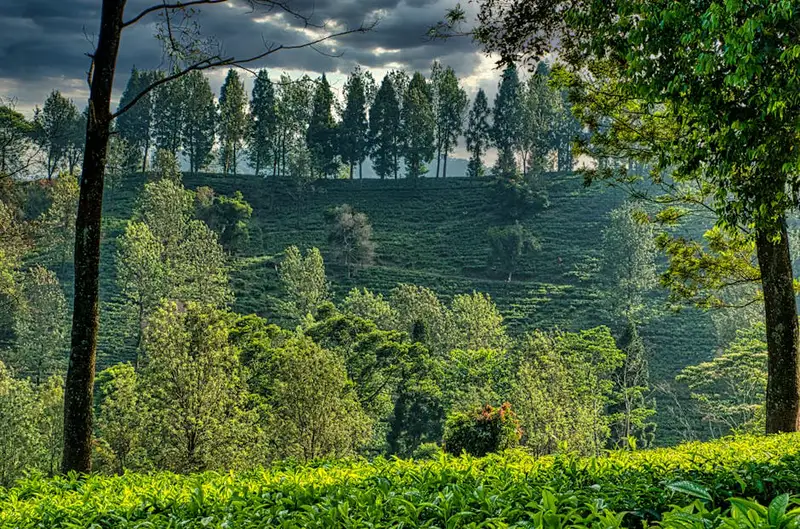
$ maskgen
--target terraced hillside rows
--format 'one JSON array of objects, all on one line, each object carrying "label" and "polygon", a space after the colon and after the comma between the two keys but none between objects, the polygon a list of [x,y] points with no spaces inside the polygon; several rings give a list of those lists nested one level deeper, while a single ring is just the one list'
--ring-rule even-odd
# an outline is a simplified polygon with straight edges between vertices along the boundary
[{"label": "terraced hillside rows", "polygon": [[[363,286],[385,294],[401,281],[426,286],[436,291],[443,299],[474,290],[489,293],[504,314],[512,332],[558,327],[571,331],[608,323],[598,276],[582,274],[602,255],[602,231],[608,220],[608,213],[625,199],[622,191],[603,187],[584,188],[580,176],[553,174],[546,176],[550,206],[530,216],[524,223],[541,240],[542,249],[524,263],[510,284],[487,267],[488,245],[486,229],[503,223],[489,183],[457,178],[420,180],[414,187],[409,181],[326,181],[316,184],[301,203],[268,180],[251,176],[225,177],[206,175],[184,177],[187,187],[209,186],[224,194],[241,191],[254,208],[249,248],[234,259],[233,284],[236,296],[235,310],[276,319],[279,290],[276,265],[284,248],[293,244],[303,248],[316,246],[327,253],[324,213],[330,207],[346,203],[367,214],[372,222],[377,249],[376,264],[348,279],[344,271],[329,262],[328,270],[336,296],[343,297],[351,287]],[[655,383],[670,381],[683,366],[710,358],[715,348],[715,338],[709,316],[690,310],[679,313],[663,312],[642,330],[649,348],[651,373]],[[121,317],[114,277],[115,240],[129,217],[143,180],[135,177],[108,193],[102,281],[104,308],[100,345],[103,364],[131,358],[131,345],[115,332],[115,320]],[[667,410],[672,404],[665,400],[659,408],[657,439],[660,444],[674,443],[683,433],[679,424]],[[681,394],[677,402],[685,407],[687,395]]]}]

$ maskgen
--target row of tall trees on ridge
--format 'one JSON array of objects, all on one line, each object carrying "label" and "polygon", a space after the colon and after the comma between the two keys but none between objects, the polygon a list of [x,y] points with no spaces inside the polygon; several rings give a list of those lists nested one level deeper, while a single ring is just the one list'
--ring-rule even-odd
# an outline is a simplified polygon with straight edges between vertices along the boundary
[{"label": "row of tall trees on ridge", "polygon": [[[245,162],[259,175],[317,178],[363,175],[362,164],[369,157],[378,176],[397,178],[405,164],[404,176],[414,178],[424,176],[435,159],[434,176],[447,176],[448,160],[464,136],[471,157],[467,175],[474,177],[486,176],[483,158],[490,147],[497,147],[502,156],[496,170],[516,173],[519,160],[523,175],[546,168],[550,153],[558,152],[558,169],[572,168],[571,142],[580,131],[561,92],[550,87],[548,67],[543,66],[522,83],[514,68],[505,70],[493,108],[482,89],[477,92],[471,110],[468,98],[453,69],[434,62],[428,79],[418,72],[392,71],[377,85],[370,72],[357,67],[348,77],[343,89],[343,102],[338,101],[325,75],[315,81],[307,76],[295,80],[284,74],[274,82],[267,70],[257,71],[249,101],[242,76],[235,69],[228,72],[217,101],[206,76],[197,71],[165,84],[139,100],[118,120],[117,129],[124,144],[126,166],[146,171],[149,157],[160,148],[185,157],[192,173],[217,163],[224,174],[236,173]],[[137,96],[143,87],[166,77],[164,72],[133,69],[119,105],[124,108]]]}]

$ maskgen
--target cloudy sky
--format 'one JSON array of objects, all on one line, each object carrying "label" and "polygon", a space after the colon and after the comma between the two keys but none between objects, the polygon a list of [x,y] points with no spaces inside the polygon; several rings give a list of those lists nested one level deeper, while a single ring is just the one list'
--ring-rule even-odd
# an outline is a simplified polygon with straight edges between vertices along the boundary
[{"label": "cloudy sky", "polygon": [[[357,64],[368,67],[379,80],[386,71],[397,68],[427,72],[434,58],[454,68],[471,96],[480,85],[492,96],[496,89],[498,75],[492,58],[484,56],[469,38],[430,41],[426,35],[427,29],[436,23],[458,0],[287,0],[293,11],[308,17],[314,25],[325,25],[324,29],[304,28],[301,20],[279,10],[251,9],[241,0],[232,0],[228,3],[203,7],[192,18],[205,36],[214,37],[226,55],[240,57],[252,55],[264,49],[265,44],[300,44],[326,31],[332,32],[378,21],[371,32],[349,35],[327,43],[316,50],[281,51],[252,67],[266,67],[278,74],[282,71],[295,75],[328,73],[334,88],[341,88],[346,74]],[[89,62],[86,54],[92,51],[99,24],[100,0],[1,0],[0,9],[0,97],[15,98],[20,111],[30,113],[35,105],[40,105],[51,90],[58,89],[83,108],[87,97],[86,72]],[[153,14],[124,31],[117,71],[115,100],[119,97],[132,66],[147,69],[167,66],[156,33],[161,17]],[[160,0],[129,0],[125,11],[128,18]],[[208,73],[214,89],[218,91],[225,71]]]}]

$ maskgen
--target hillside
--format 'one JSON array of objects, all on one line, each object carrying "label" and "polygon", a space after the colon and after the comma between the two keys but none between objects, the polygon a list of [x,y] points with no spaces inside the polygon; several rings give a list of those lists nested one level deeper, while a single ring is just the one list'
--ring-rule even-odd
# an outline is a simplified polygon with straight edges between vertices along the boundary
[{"label": "hillside", "polygon": [[[228,177],[205,175],[184,177],[187,187],[209,186],[224,194],[241,191],[254,208],[250,244],[243,256],[235,258],[232,276],[236,297],[235,310],[245,313],[253,312],[274,320],[279,292],[275,263],[283,249],[292,244],[304,248],[317,245],[325,255],[327,247],[323,214],[328,207],[348,203],[367,214],[372,221],[377,245],[377,264],[349,279],[334,266],[327,267],[335,293],[339,298],[355,285],[386,293],[402,282],[428,286],[444,299],[475,290],[489,293],[502,311],[512,332],[558,327],[569,331],[606,324],[598,277],[587,278],[579,272],[601,255],[601,235],[610,211],[624,200],[623,192],[605,187],[584,188],[579,176],[555,174],[547,176],[550,207],[531,216],[525,223],[539,238],[543,246],[508,283],[487,269],[487,228],[501,223],[490,186],[483,182],[455,178],[421,180],[415,188],[406,181],[320,181],[301,206],[267,180],[250,176]],[[664,312],[645,327],[642,333],[649,348],[652,382],[670,382],[683,366],[710,358],[715,348],[715,338],[709,316],[688,309],[680,314]],[[129,217],[143,180],[134,177],[107,194],[102,283],[103,311],[100,346],[102,365],[130,358],[131,345],[115,332],[120,315],[114,275],[114,242]],[[667,410],[673,405],[664,397],[659,403],[658,444],[672,444],[681,437],[679,421]],[[678,402],[685,406],[687,395],[682,391]]]}]

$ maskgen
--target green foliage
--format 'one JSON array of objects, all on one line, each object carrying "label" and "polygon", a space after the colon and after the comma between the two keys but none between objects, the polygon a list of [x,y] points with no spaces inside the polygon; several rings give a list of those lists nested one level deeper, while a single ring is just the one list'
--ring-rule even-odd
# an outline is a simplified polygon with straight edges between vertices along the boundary
[{"label": "green foliage", "polygon": [[648,292],[657,286],[657,275],[655,262],[657,253],[652,226],[647,220],[641,220],[644,215],[636,204],[628,202],[611,212],[609,226],[603,231],[603,276],[609,284],[608,295],[614,317],[640,322],[647,317],[646,299]]},{"label": "green foliage", "polygon": [[[177,79],[159,85],[153,92],[153,118],[152,126],[155,149],[164,149],[177,156],[182,146],[182,134],[186,121],[186,115],[183,94],[182,79]],[[149,82],[160,80],[166,76],[164,71],[154,71]]]},{"label": "green foliage", "polygon": [[586,454],[597,454],[603,449],[610,434],[611,417],[605,414],[605,407],[612,402],[615,390],[612,375],[623,363],[624,355],[618,348],[608,328],[601,327],[577,333],[558,332],[547,334],[538,331],[529,335],[518,345],[520,365],[511,399],[520,418],[525,435],[524,443],[529,451],[538,454],[554,453],[566,447],[569,451]]},{"label": "green foliage", "polygon": [[237,351],[228,341],[230,314],[202,304],[166,302],[149,319],[145,332],[142,383],[139,389],[141,398],[146,404],[148,412],[146,424],[149,456],[158,467],[179,471],[191,471],[242,466],[247,459],[247,446],[255,436],[255,418],[245,409],[246,393]]},{"label": "green foliage", "polygon": [[691,395],[709,428],[716,430],[721,434],[733,432],[754,432],[763,430],[764,412],[764,401],[767,384],[767,346],[765,342],[763,325],[757,325],[752,328],[737,331],[736,339],[722,352],[710,361],[684,368],[677,377],[677,381],[686,383],[691,391]]},{"label": "green foliage", "polygon": [[427,165],[433,158],[435,154],[435,136],[436,118],[433,107],[433,99],[430,87],[425,79],[419,72],[415,72],[403,96],[401,114],[403,140],[401,153],[405,161],[407,178],[414,179],[422,177],[427,171]]},{"label": "green foliage", "polygon": [[431,80],[435,104],[435,108],[437,156],[444,156],[444,165],[442,171],[442,177],[447,177],[447,156],[457,146],[459,138],[462,134],[465,115],[468,103],[467,93],[459,86],[459,82],[452,67],[442,68],[436,61]]},{"label": "green foliage", "polygon": [[325,268],[322,256],[317,247],[307,250],[305,258],[296,246],[291,246],[285,250],[285,254],[279,271],[281,282],[286,294],[285,310],[288,315],[297,321],[301,321],[309,315],[314,316],[321,304],[329,299],[329,285],[325,273]]},{"label": "green foliage", "polygon": [[329,84],[324,74],[318,83],[313,98],[313,108],[306,133],[306,143],[311,156],[311,163],[314,176],[325,178],[335,174],[337,167],[336,156],[337,126],[332,113],[334,97]]},{"label": "green foliage", "polygon": [[260,69],[254,82],[250,107],[250,120],[248,139],[248,151],[250,164],[254,169],[257,177],[269,164],[273,165],[273,177],[277,168],[278,116],[275,89],[266,69]]},{"label": "green foliage", "polygon": [[384,298],[380,293],[376,294],[365,288],[360,289],[354,288],[348,294],[342,302],[342,309],[344,313],[351,314],[373,322],[379,329],[388,330],[395,327],[397,318],[397,312]]},{"label": "green foliage", "polygon": [[244,198],[241,192],[237,191],[230,197],[217,194],[210,187],[202,187],[197,189],[195,196],[196,200],[196,217],[208,225],[208,227],[216,233],[222,246],[229,251],[240,251],[246,248],[249,238],[249,222],[252,216],[253,208]]},{"label": "green foliage", "polygon": [[180,185],[182,178],[182,174],[180,170],[180,166],[176,154],[165,149],[159,148],[156,152],[154,159],[153,170],[154,168],[153,179],[157,181],[162,180],[169,180]]},{"label": "green foliage", "polygon": [[127,468],[135,468],[137,456],[142,457],[140,452],[143,447],[143,436],[146,414],[139,392],[141,388],[136,371],[131,364],[125,363],[115,365],[99,373],[97,380],[99,406],[97,411],[96,426],[96,433],[98,440],[97,452],[102,463],[100,468],[108,468],[115,473],[122,474]]},{"label": "green foliage", "polygon": [[485,176],[485,169],[482,158],[485,153],[491,144],[492,130],[489,120],[491,112],[489,106],[487,97],[483,89],[479,89],[477,93],[472,107],[469,113],[468,127],[465,136],[467,149],[471,154],[469,163],[467,176],[474,178],[480,178]]},{"label": "green foliage", "polygon": [[[154,103],[159,92],[149,92],[139,99],[135,105],[117,119],[117,131],[124,144],[126,152],[124,165],[129,169],[146,171],[155,117]],[[119,108],[125,107],[149,85],[156,79],[156,72],[139,71],[134,67],[131,72],[127,85],[120,98]]]},{"label": "green foliage", "polygon": [[208,80],[199,70],[188,74],[182,78],[185,118],[184,127],[182,133],[182,142],[189,165],[190,172],[196,173],[203,169],[211,162],[217,126],[217,110],[215,100]]},{"label": "green foliage", "polygon": [[396,180],[398,176],[401,143],[401,114],[399,96],[399,90],[388,73],[384,78],[377,92],[374,102],[369,110],[369,126],[370,142],[372,146],[371,157],[376,174],[382,179],[393,176]]},{"label": "green foliage", "polygon": [[357,67],[348,78],[344,88],[345,105],[339,127],[337,140],[342,161],[349,166],[349,177],[353,178],[353,168],[357,163],[360,168],[369,151],[369,126],[367,118],[367,84],[372,80],[369,73]]},{"label": "green foliage", "polygon": [[500,452],[517,446],[522,435],[519,421],[508,403],[504,403],[500,408],[494,408],[488,404],[471,413],[457,413],[448,417],[444,435],[444,448],[446,452],[456,455],[464,453],[479,457],[492,453]]},{"label": "green foliage", "polygon": [[491,227],[487,233],[491,250],[489,255],[490,262],[500,268],[500,271],[507,275],[507,281],[511,282],[513,274],[517,268],[520,261],[528,257],[531,252],[540,248],[540,243],[524,226],[517,222],[513,225],[504,227]]},{"label": "green foliage", "polygon": [[67,303],[59,281],[54,273],[38,265],[26,272],[22,280],[20,304],[14,314],[15,344],[5,357],[6,362],[19,374],[30,378],[37,384],[44,382],[50,375],[61,374],[65,371],[68,347],[67,338],[69,312]]},{"label": "green foliage", "polygon": [[236,70],[231,69],[226,76],[225,81],[221,89],[219,104],[219,137],[221,146],[220,151],[220,162],[224,174],[237,173],[241,153],[247,130],[247,101],[244,84]]},{"label": "green foliage", "polygon": [[494,177],[503,180],[513,180],[517,172],[515,154],[521,139],[523,114],[522,110],[521,87],[517,71],[514,66],[509,66],[504,70],[494,102],[493,115],[492,136],[493,142],[498,151],[498,160],[493,171]]},{"label": "green foliage", "polygon": [[360,404],[352,384],[348,379],[343,359],[335,353],[319,346],[309,338],[298,336],[287,340],[278,347],[265,351],[266,357],[261,359],[256,375],[263,382],[256,389],[268,407],[269,414],[265,421],[265,430],[272,449],[271,457],[296,458],[306,461],[319,458],[345,457],[357,453],[371,436],[371,425]]},{"label": "green foliage", "polygon": [[[66,98],[58,91],[53,91],[46,100],[42,109],[36,108],[33,120],[33,139],[44,152],[44,164],[48,178],[52,178],[57,172],[67,162],[68,154],[72,146],[77,140],[76,135],[81,128],[75,124],[81,119],[79,111],[72,101]],[[71,173],[74,167],[68,167]]]},{"label": "green foliage", "polygon": [[32,160],[31,149],[31,134],[34,125],[26,119],[24,115],[15,110],[13,102],[4,101],[0,98],[0,175],[12,176],[26,173]]},{"label": "green foliage", "polygon": [[613,528],[663,525],[671,529],[793,527],[798,515],[793,500],[784,495],[797,490],[797,435],[728,439],[707,444],[691,443],[671,450],[616,452],[601,458],[534,458],[514,452],[482,459],[446,457],[425,461],[382,460],[278,466],[268,469],[234,474],[209,472],[186,477],[163,473],[81,477],[64,476],[53,479],[34,477],[0,493],[0,528],[31,529],[56,522],[83,529],[113,520],[113,524],[142,525],[162,529],[180,524],[199,527],[229,524],[244,529],[268,526],[298,527],[467,527],[471,526]]},{"label": "green foliage", "polygon": [[79,186],[78,179],[73,176],[62,173],[52,184],[49,195],[51,199],[49,208],[40,217],[37,227],[40,234],[39,239],[44,258],[51,263],[62,268],[71,260],[74,249],[75,239],[75,226],[78,208]]}]

